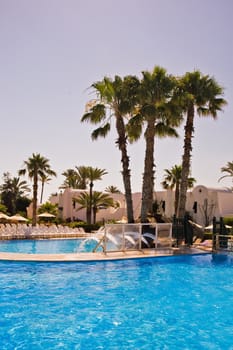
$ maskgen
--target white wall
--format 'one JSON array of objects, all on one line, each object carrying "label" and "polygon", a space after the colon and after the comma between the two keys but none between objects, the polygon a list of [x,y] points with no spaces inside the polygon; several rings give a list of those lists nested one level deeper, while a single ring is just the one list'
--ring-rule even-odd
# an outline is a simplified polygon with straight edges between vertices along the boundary
[{"label": "white wall", "polygon": [[[205,226],[211,223],[213,216],[220,217],[229,216],[233,216],[233,192],[223,189],[218,189],[208,188],[202,185],[198,185],[191,191],[187,192],[187,201],[186,208],[195,221],[201,225]],[[64,191],[56,196],[51,197],[50,200],[53,204],[58,203],[58,207],[62,208],[62,212],[61,212],[63,219],[71,218],[73,220],[78,218],[84,221],[86,220],[86,209],[78,210],[78,203],[73,204],[73,198],[78,196],[82,190],[65,189]],[[125,197],[123,194],[112,194],[113,199],[119,203],[119,209],[110,208],[101,210],[97,213],[97,221],[110,220],[121,220],[122,218],[127,216]],[[161,213],[170,218],[174,215],[174,191],[168,190],[155,192],[155,198],[160,205],[160,209]],[[132,193],[135,219],[140,218],[141,200],[141,193]],[[164,200],[165,202],[165,210],[164,212],[161,205]],[[193,210],[195,201],[197,204],[197,212]]]}]

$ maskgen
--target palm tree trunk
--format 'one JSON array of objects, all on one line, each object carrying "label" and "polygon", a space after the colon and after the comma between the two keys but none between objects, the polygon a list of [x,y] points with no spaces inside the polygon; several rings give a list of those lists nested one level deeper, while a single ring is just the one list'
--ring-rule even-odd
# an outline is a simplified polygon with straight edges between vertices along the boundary
[{"label": "palm tree trunk", "polygon": [[195,105],[191,104],[190,105],[187,112],[187,119],[185,127],[184,149],[184,152],[182,160],[182,165],[181,182],[180,191],[179,208],[178,213],[180,218],[183,218],[185,214],[186,201],[188,185],[188,179],[190,171],[191,154],[192,148],[192,141],[194,117],[194,106]]},{"label": "palm tree trunk", "polygon": [[155,131],[154,126],[154,119],[152,118],[148,120],[148,122],[145,134],[146,143],[146,147],[144,165],[143,182],[142,191],[142,195],[141,218],[141,222],[143,223],[147,222],[147,220],[148,212],[152,212],[153,197],[154,185],[154,144]]},{"label": "palm tree trunk", "polygon": [[87,211],[87,223],[90,224],[92,223],[92,210],[93,194],[93,183],[91,180],[89,187],[89,201],[90,199],[89,207]]},{"label": "palm tree trunk", "polygon": [[16,206],[17,208],[16,204],[17,200],[16,196],[12,195],[12,201],[11,199],[12,207],[12,213],[13,215],[16,214]]},{"label": "palm tree trunk", "polygon": [[90,207],[88,206],[86,210],[86,221],[88,225],[91,224],[91,218]]},{"label": "palm tree trunk", "polygon": [[38,177],[37,173],[35,173],[33,181],[33,209],[32,222],[32,226],[36,226],[37,220],[37,199],[38,183]]},{"label": "palm tree trunk", "polygon": [[44,181],[42,181],[41,191],[40,204],[41,204],[43,199],[44,185]]},{"label": "palm tree trunk", "polygon": [[96,207],[93,207],[93,224],[96,224],[96,221],[97,209]]},{"label": "palm tree trunk", "polygon": [[122,172],[124,187],[125,191],[125,195],[127,210],[127,215],[128,223],[134,223],[133,204],[132,198],[131,183],[131,178],[129,166],[129,157],[128,157],[126,144],[127,144],[126,138],[125,127],[123,118],[119,115],[118,115],[116,119],[116,127],[118,134],[118,138],[117,143],[119,148],[121,152],[121,159],[123,171]]},{"label": "palm tree trunk", "polygon": [[177,184],[176,182],[175,191],[175,197],[174,210],[175,208],[174,213],[177,217],[178,213],[179,200],[180,194],[180,186],[179,181]]}]

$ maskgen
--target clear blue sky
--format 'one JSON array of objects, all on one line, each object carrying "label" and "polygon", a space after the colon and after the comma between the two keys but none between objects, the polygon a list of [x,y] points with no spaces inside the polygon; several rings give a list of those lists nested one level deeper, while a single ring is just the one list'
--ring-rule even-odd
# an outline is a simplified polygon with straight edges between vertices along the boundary
[{"label": "clear blue sky", "polygon": [[[106,139],[92,142],[90,136],[93,126],[80,123],[86,102],[94,96],[88,88],[94,82],[108,76],[133,74],[140,76],[142,70],[152,70],[155,65],[163,66],[170,74],[179,75],[197,69],[214,77],[225,89],[225,97],[229,104],[214,122],[211,118],[196,118],[193,144],[192,173],[198,184],[215,187],[232,185],[230,180],[222,181],[219,185],[218,180],[222,174],[220,170],[229,161],[233,161],[233,110],[232,106],[233,84],[233,75],[232,71],[233,53],[232,37],[233,29],[233,2],[229,0],[56,0],[0,0],[0,116],[1,126],[0,149],[0,176],[8,170],[14,177],[25,161],[34,153],[39,153],[50,160],[51,167],[58,173],[58,177],[46,186],[46,196],[57,191],[65,178],[60,174],[67,169],[82,165],[89,165],[108,170],[108,175],[104,176],[103,181],[96,182],[95,189],[101,190],[110,185],[114,185],[123,190],[121,171],[120,154],[114,143],[116,136],[113,131]],[[161,189],[160,184],[164,174],[164,169],[180,163],[183,149],[183,126],[178,140],[163,139],[156,142],[155,156],[156,168],[156,189]],[[141,191],[144,154],[144,139],[129,148],[132,172],[132,191]]]}]

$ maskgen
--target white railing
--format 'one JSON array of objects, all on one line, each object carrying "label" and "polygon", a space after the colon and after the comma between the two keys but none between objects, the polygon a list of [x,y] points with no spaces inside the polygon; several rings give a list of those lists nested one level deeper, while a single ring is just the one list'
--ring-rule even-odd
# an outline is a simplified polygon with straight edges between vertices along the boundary
[{"label": "white railing", "polygon": [[151,248],[158,249],[171,248],[173,243],[172,232],[172,223],[160,223],[138,224],[119,224],[106,224],[99,234],[97,231],[97,235],[99,235],[99,240],[93,250],[93,252],[97,250],[101,245],[104,253],[111,252],[126,251],[138,249]]}]

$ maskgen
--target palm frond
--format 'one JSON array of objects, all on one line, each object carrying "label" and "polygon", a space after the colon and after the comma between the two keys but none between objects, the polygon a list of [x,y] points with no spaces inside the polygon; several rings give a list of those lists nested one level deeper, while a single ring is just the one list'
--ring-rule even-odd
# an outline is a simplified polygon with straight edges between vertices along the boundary
[{"label": "palm frond", "polygon": [[90,110],[90,111],[84,114],[81,119],[81,122],[85,122],[83,121],[89,122],[93,124],[97,124],[99,123],[105,118],[106,114],[106,108],[104,104],[99,104],[101,103],[94,105]]},{"label": "palm frond", "polygon": [[96,140],[100,137],[104,137],[104,139],[110,130],[110,123],[106,123],[105,125],[94,130],[91,135],[92,140]]},{"label": "palm frond", "polygon": [[140,114],[136,114],[134,117],[130,118],[130,119],[126,126],[126,130],[128,135],[128,139],[130,143],[131,143],[138,140],[140,137],[142,132],[143,124],[143,116]]},{"label": "palm frond", "polygon": [[174,137],[179,137],[179,135],[176,130],[172,127],[163,123],[164,122],[158,122],[155,129],[156,131],[156,135],[161,138],[162,137],[167,137],[165,136]]}]

